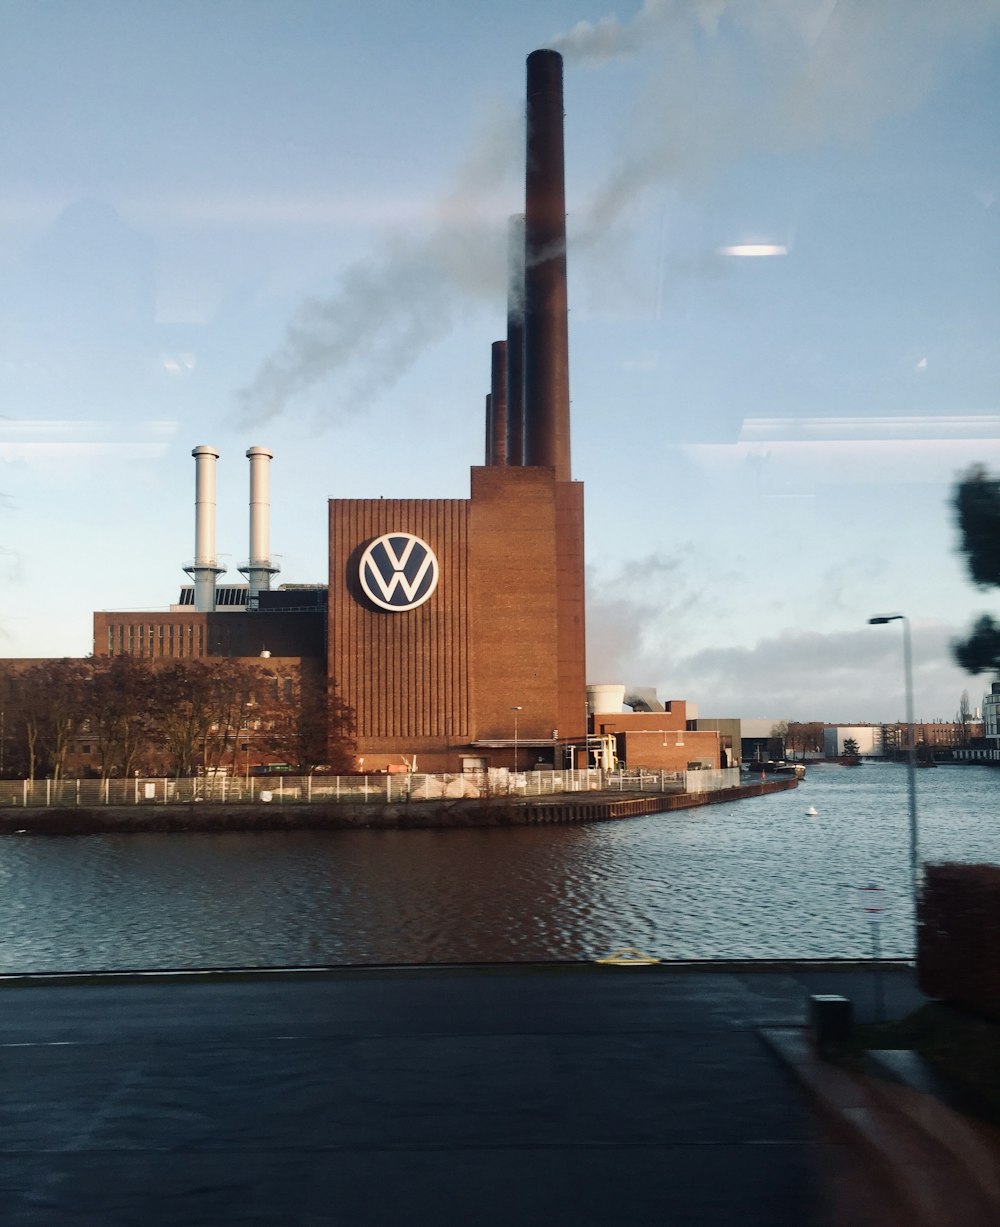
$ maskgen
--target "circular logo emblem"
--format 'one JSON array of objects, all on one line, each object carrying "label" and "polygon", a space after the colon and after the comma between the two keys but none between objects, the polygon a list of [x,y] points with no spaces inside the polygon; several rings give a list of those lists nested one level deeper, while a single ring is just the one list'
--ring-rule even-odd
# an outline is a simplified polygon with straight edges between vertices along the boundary
[{"label": "circular logo emblem", "polygon": [[416,608],[431,596],[438,583],[439,571],[437,559],[428,545],[414,534],[394,532],[381,536],[369,544],[362,555],[359,567],[359,577],[362,589],[375,606],[391,612],[401,612]]}]

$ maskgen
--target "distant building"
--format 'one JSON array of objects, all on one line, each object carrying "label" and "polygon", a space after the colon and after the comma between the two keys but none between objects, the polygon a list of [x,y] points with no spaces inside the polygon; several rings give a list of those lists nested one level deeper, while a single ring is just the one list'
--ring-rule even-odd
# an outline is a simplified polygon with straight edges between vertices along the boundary
[{"label": "distant building", "polygon": [[626,691],[623,686],[602,685],[587,687],[591,737],[599,743],[610,737],[614,737],[616,757],[620,764],[630,769],[677,772],[693,770],[713,770],[732,765],[723,759],[720,731],[697,729],[687,718],[687,703],[682,700],[657,701],[654,692],[644,691],[640,699],[634,692],[627,697],[635,700],[639,710],[622,711]]},{"label": "distant building", "polygon": [[853,740],[857,746],[857,754],[866,757],[881,757],[883,752],[882,727],[878,725],[835,725],[824,727],[824,757],[835,758],[845,755],[844,745],[849,740]]},{"label": "distant building", "polygon": [[785,721],[777,718],[757,718],[740,719],[740,756],[742,763],[783,759],[785,755],[785,744],[782,729],[787,726]]},{"label": "distant building", "polygon": [[[911,745],[909,725],[904,721],[890,724],[872,725],[833,725],[824,727],[824,753],[827,758],[835,758],[843,754],[844,742],[851,737],[856,742],[860,756],[893,759],[908,754]],[[957,721],[914,722],[912,743],[919,757],[961,757],[958,750],[982,737],[982,724],[978,721],[971,721],[964,725]]]},{"label": "distant building", "polygon": [[958,761],[988,763],[1000,763],[1000,681],[993,681],[990,692],[984,696],[982,708],[982,723],[977,734],[970,737],[967,743],[955,749],[954,756]]},{"label": "distant building", "polygon": [[743,761],[742,747],[743,737],[742,721],[737,718],[716,718],[699,716],[691,721],[691,705],[688,704],[689,723],[698,731],[716,732],[719,736],[721,758],[723,767],[739,767]]},{"label": "distant building", "polygon": [[988,694],[984,696],[982,712],[983,737],[987,739],[994,739],[1000,742],[1000,681],[994,681]]}]

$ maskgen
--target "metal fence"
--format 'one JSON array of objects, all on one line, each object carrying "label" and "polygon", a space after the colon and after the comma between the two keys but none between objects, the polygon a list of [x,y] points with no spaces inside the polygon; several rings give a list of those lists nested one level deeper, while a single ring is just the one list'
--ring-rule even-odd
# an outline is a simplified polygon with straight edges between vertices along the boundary
[{"label": "metal fence", "polygon": [[739,769],[682,772],[573,770],[513,772],[505,769],[453,774],[296,775],[242,776],[222,773],[182,778],[80,779],[0,781],[0,805],[37,808],[115,805],[163,805],[200,802],[243,804],[327,804],[341,802],[370,803],[515,796],[530,797],[593,791],[680,793],[720,790],[739,785]]}]

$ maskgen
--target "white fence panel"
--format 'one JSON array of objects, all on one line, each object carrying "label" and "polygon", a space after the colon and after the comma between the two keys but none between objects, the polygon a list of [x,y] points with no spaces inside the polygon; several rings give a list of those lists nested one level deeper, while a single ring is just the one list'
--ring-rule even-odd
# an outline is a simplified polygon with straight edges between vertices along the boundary
[{"label": "white fence panel", "polygon": [[387,801],[420,801],[433,799],[520,796],[540,797],[566,792],[602,790],[663,793],[718,791],[735,787],[740,783],[739,768],[678,772],[636,770],[606,773],[596,769],[516,772],[503,768],[472,772],[430,775],[421,773],[353,776],[231,776],[221,773],[190,777],[136,777],[127,779],[0,781],[0,806],[48,807],[141,806],[200,803],[247,804],[328,804],[342,802],[383,803]]}]

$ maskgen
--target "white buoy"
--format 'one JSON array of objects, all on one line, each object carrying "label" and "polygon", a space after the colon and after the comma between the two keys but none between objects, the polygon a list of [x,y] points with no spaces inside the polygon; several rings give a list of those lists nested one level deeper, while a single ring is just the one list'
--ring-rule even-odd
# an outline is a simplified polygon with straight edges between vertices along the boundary
[{"label": "white buoy", "polygon": [[809,806],[805,812],[806,816],[818,816],[818,812],[814,806]]}]

